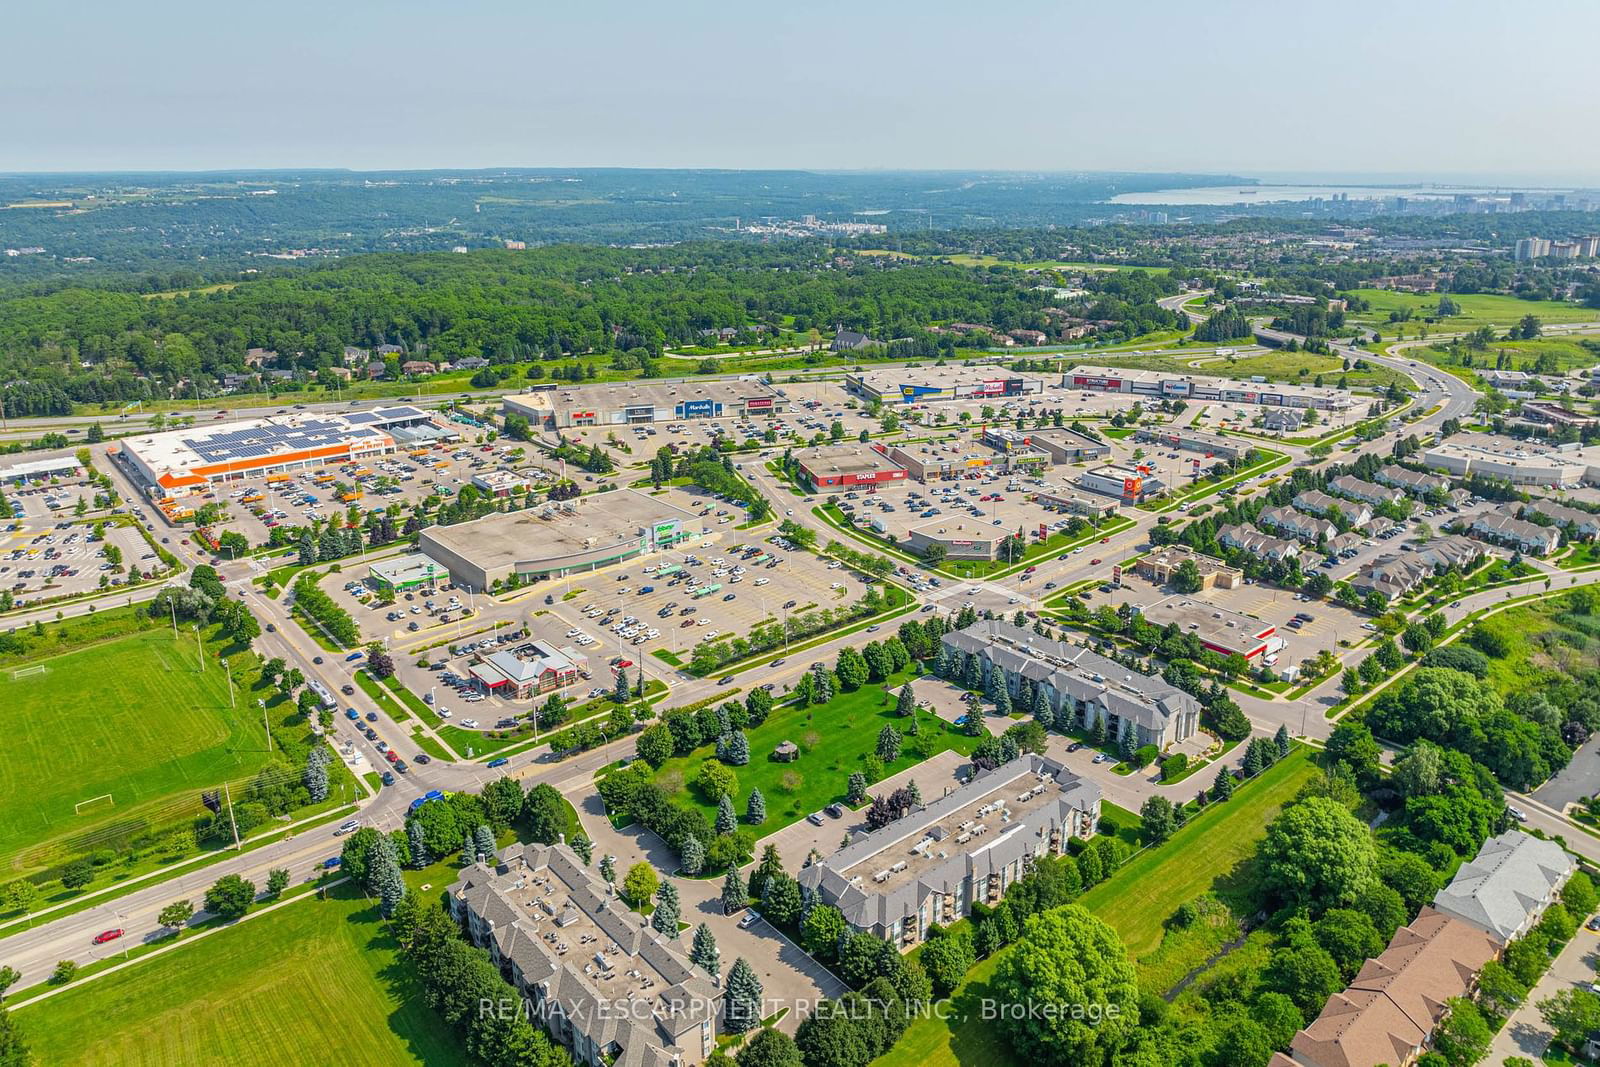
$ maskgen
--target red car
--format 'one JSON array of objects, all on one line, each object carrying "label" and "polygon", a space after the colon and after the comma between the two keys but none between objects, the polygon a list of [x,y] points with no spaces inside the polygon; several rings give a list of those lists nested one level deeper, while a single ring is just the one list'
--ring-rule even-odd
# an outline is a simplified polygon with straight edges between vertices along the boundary
[{"label": "red car", "polygon": [[633,661],[629,659],[622,659],[616,664],[619,669],[625,669],[633,667],[634,665]]},{"label": "red car", "polygon": [[1104,537],[1100,539],[1100,543],[1104,544],[1105,543],[1109,543],[1109,537]]},{"label": "red car", "polygon": [[391,763],[395,763],[399,759],[398,754],[395,750],[391,749],[385,755],[386,760]]},{"label": "red car", "polygon": [[92,942],[96,945],[101,945],[117,939],[123,936],[125,932],[123,928],[118,928],[105,931],[95,936]]},{"label": "red car", "polygon": [[1098,558],[1092,558],[1090,562],[1092,566],[1100,564],[1102,560]]}]

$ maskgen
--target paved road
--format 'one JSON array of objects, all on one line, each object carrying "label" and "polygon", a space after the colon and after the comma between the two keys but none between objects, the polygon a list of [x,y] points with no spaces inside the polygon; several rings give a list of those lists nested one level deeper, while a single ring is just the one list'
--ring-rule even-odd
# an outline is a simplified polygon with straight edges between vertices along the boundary
[{"label": "paved road", "polygon": [[1546,1025],[1537,1007],[1538,1002],[1583,982],[1594,981],[1596,965],[1600,960],[1596,935],[1581,926],[1577,933],[1562,950],[1525,1000],[1509,1018],[1506,1024],[1495,1037],[1484,1063],[1499,1065],[1512,1056],[1521,1056],[1540,1062],[1555,1032]]},{"label": "paved road", "polygon": [[[92,935],[113,925],[128,929],[128,945],[158,934],[155,914],[172,899],[199,898],[206,886],[225,873],[239,873],[261,885],[270,869],[288,868],[295,881],[314,875],[321,861],[339,851],[331,825],[215,864],[198,874],[141,889],[111,904],[0,937],[0,960],[22,972],[21,987],[42,980],[59,959],[93,960]],[[360,820],[384,830],[400,826],[409,803],[429,789],[477,789],[491,777],[508,772],[528,783],[549,782],[562,789],[581,789],[596,769],[631,751],[630,738],[561,762],[542,752],[511,757],[507,767],[491,771],[479,763],[414,765],[411,773],[364,802]],[[1082,553],[1043,562],[1031,579],[1016,575],[1001,580],[949,581],[941,588],[919,597],[921,608],[906,618],[924,618],[929,610],[950,612],[969,599],[980,609],[1038,608],[1046,582],[1062,586],[1085,579],[1104,577],[1108,567],[1145,549],[1157,515],[1130,509],[1135,526]],[[342,660],[314,663],[320,651],[289,617],[286,601],[264,598],[249,585],[252,569],[244,561],[220,567],[225,580],[275,632],[261,637],[262,654],[279,657],[337,693],[351,679]],[[1351,349],[1340,354],[1388,366],[1419,381],[1424,408],[1438,403],[1441,409],[1407,430],[1420,433],[1471,411],[1477,397],[1465,382],[1428,366]],[[1281,722],[1311,737],[1325,737],[1330,727],[1322,711],[1338,685],[1335,677],[1300,701],[1240,699],[1260,733],[1272,733]],[[866,640],[858,633],[788,657],[786,663],[737,675],[738,686],[772,683],[781,689],[792,684],[813,661],[831,661],[842,647]],[[768,494],[779,514],[793,509],[793,520],[817,531],[820,541],[849,539],[811,515],[808,508],[756,464],[745,472]],[[1600,861],[1600,841],[1576,830],[1531,798],[1524,803],[1531,824],[1564,834],[1577,850]],[[411,752],[410,720],[397,724],[359,690],[342,701],[362,713],[377,712],[374,728],[383,741]],[[379,752],[340,715],[330,740],[375,766],[384,765]],[[687,703],[719,691],[716,680],[669,675],[673,704]],[[1508,592],[1499,590],[1466,597],[1445,612],[1451,619],[1506,598]],[[68,614],[125,603],[129,593],[62,608]],[[170,545],[188,565],[209,561],[175,541]],[[1391,441],[1362,442],[1355,452],[1387,452]],[[1279,445],[1290,452],[1298,465],[1309,465],[1303,449]],[[156,595],[153,587],[130,594],[136,602]],[[1568,578],[1568,582],[1600,580],[1599,572]],[[486,399],[489,393],[449,394],[450,398]],[[122,490],[131,501],[139,497],[125,481]],[[349,405],[318,404],[315,410],[330,410]],[[108,462],[104,466],[121,479],[119,468]],[[363,401],[361,406],[399,401]]]}]

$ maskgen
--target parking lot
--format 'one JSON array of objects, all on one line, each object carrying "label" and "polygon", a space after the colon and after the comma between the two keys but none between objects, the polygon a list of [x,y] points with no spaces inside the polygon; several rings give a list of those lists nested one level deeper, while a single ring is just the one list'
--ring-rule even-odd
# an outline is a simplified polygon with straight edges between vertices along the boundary
[{"label": "parking lot", "polygon": [[[849,491],[830,500],[843,513],[852,517],[859,527],[904,545],[914,552],[919,542],[912,534],[954,542],[994,538],[1022,531],[1032,544],[1042,524],[1053,536],[1073,526],[1074,516],[1047,508],[1035,499],[1038,493],[1056,492],[1111,503],[1110,498],[1099,497],[1072,484],[1070,468],[1047,468],[1038,478],[1020,472],[1008,474],[995,468],[977,468],[956,479],[921,484],[910,480],[880,485],[874,490]],[[947,558],[955,562],[964,556],[952,548]]]},{"label": "parking lot", "polygon": [[366,513],[396,504],[411,506],[432,495],[450,497],[471,483],[473,476],[499,469],[514,470],[534,485],[557,477],[540,463],[527,464],[528,447],[502,441],[492,445],[436,444],[351,463],[228,482],[177,502],[194,510],[214,502],[225,506],[227,519],[211,528],[215,535],[230,530],[240,532],[253,547],[268,544],[275,526],[303,527],[318,519],[344,515],[351,507]]},{"label": "parking lot", "polygon": [[1293,438],[1313,438],[1351,427],[1369,418],[1370,398],[1356,394],[1356,403],[1343,410],[1316,410],[1314,423],[1304,424],[1297,430],[1284,434],[1264,429],[1262,421],[1266,413],[1274,408],[1266,405],[1233,405],[1218,403],[1203,404],[1194,419],[1194,427],[1214,432],[1218,430],[1236,430],[1264,436],[1285,436]]},{"label": "parking lot", "polygon": [[130,564],[142,574],[159,570],[158,557],[137,530],[128,526],[104,525],[102,541],[94,539],[95,519],[85,518],[76,520],[36,521],[12,521],[0,539],[0,590],[9,591],[17,607],[41,597],[52,598],[93,591],[105,585],[120,585],[126,581]]},{"label": "parking lot", "polygon": [[[661,447],[672,445],[684,450],[713,446],[725,438],[737,445],[751,443],[776,449],[808,442],[819,436],[828,440],[834,422],[840,422],[846,440],[856,441],[863,429],[875,435],[883,434],[879,419],[867,417],[860,409],[860,401],[853,398],[825,404],[817,401],[798,402],[790,412],[775,415],[743,418],[700,419],[626,425],[581,426],[564,428],[559,432],[569,441],[585,446],[596,445],[608,453],[614,465],[619,468],[647,462]],[[842,397],[844,391],[834,384],[832,391]]]},{"label": "parking lot", "polygon": [[654,562],[638,561],[571,581],[571,587],[544,608],[571,625],[558,636],[578,644],[593,656],[597,650],[632,657],[659,650],[686,661],[696,644],[728,639],[747,633],[759,624],[819,608],[839,606],[859,598],[864,586],[840,565],[783,544],[733,532],[708,547],[663,554]]},{"label": "parking lot", "polygon": [[[1326,650],[1337,650],[1340,640],[1353,644],[1370,635],[1368,616],[1327,600],[1319,602],[1273,585],[1251,583],[1228,589],[1213,587],[1196,596],[1208,605],[1250,616],[1276,628],[1276,636],[1286,642],[1281,650],[1268,653],[1274,666],[1281,670]],[[1081,599],[1092,609],[1108,603],[1114,607],[1127,603],[1143,608],[1169,599],[1173,595],[1170,587],[1157,585],[1129,569],[1124,571],[1122,587],[1104,593],[1103,588],[1092,589]],[[1207,634],[1196,632],[1203,641]],[[1110,580],[1109,563],[1105,579]]]}]

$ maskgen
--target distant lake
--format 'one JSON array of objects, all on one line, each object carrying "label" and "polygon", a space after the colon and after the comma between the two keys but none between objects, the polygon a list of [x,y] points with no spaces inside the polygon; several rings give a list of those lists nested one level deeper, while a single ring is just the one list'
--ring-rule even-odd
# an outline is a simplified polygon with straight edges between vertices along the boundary
[{"label": "distant lake", "polygon": [[1341,193],[1349,199],[1381,199],[1400,196],[1414,198],[1447,198],[1457,194],[1507,193],[1511,190],[1501,189],[1433,186],[1391,187],[1371,186],[1230,185],[1226,186],[1187,188],[1120,194],[1112,198],[1109,203],[1123,205],[1174,205],[1221,206],[1330,199]]}]

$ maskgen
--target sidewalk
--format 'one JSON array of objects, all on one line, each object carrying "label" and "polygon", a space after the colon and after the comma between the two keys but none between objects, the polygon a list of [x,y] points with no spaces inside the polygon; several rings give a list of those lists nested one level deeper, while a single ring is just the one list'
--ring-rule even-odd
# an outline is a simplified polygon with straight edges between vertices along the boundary
[{"label": "sidewalk", "polygon": [[1553,1032],[1544,1021],[1536,1006],[1538,1002],[1581,981],[1594,980],[1596,966],[1600,961],[1600,938],[1580,926],[1578,932],[1557,957],[1523,1003],[1510,1017],[1493,1041],[1484,1063],[1501,1064],[1509,1056],[1524,1056],[1539,1062],[1553,1037]]}]

